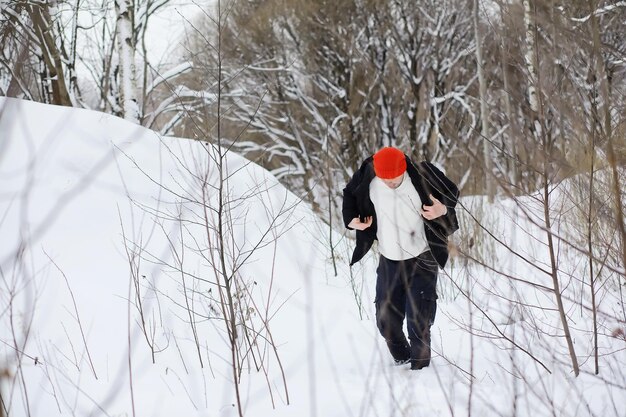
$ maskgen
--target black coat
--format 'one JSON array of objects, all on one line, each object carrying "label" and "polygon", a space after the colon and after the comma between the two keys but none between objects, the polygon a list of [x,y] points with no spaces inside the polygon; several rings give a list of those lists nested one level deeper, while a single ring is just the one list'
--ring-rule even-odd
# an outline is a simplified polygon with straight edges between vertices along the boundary
[{"label": "black coat", "polygon": [[[447,237],[459,229],[455,208],[459,195],[458,187],[432,164],[425,161],[415,166],[407,156],[407,173],[421,200],[423,205],[433,205],[428,195],[431,194],[447,206],[447,214],[433,220],[428,220],[424,218],[425,234],[431,251],[438,264],[443,268],[447,262],[448,256]],[[362,164],[343,190],[343,205],[342,210],[345,226],[349,228],[348,224],[357,216],[363,221],[365,217],[373,216],[373,222],[370,227],[362,231],[356,230],[356,246],[350,264],[350,266],[362,259],[364,255],[368,252],[377,236],[377,223],[375,210],[369,194],[369,186],[375,175],[373,164],[373,157],[369,157]]]}]

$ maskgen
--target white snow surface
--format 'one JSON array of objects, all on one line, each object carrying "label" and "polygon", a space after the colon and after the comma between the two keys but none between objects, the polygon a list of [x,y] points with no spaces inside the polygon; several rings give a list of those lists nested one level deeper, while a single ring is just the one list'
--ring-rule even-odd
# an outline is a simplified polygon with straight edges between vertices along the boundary
[{"label": "white snow surface", "polygon": [[[194,250],[194,244],[206,251],[207,229],[190,222],[181,232],[180,223],[166,220],[166,213],[197,221],[203,208],[188,199],[200,195],[200,181],[194,174],[209,172],[208,181],[218,178],[206,143],[162,136],[110,115],[0,97],[0,370],[7,369],[9,377],[0,378],[0,388],[7,416],[238,416],[224,322],[210,312],[206,281],[216,279],[209,262]],[[288,401],[277,358],[265,342],[258,340],[268,375],[257,371],[251,356],[245,361],[240,386],[245,416],[469,416],[471,379],[471,414],[477,416],[500,415],[536,416],[545,415],[620,415],[626,408],[623,371],[605,365],[599,378],[593,375],[588,341],[582,333],[575,339],[583,373],[574,379],[563,339],[552,335],[560,334],[558,317],[550,312],[543,313],[543,332],[524,332],[525,321],[515,322],[515,313],[505,301],[492,295],[491,288],[510,284],[489,271],[452,259],[440,276],[440,301],[433,333],[433,359],[430,367],[417,372],[393,365],[373,318],[376,255],[374,251],[351,271],[347,265],[353,241],[334,231],[338,272],[334,275],[328,241],[328,229],[309,207],[285,189],[267,171],[237,155],[227,153],[228,195],[246,197],[233,208],[235,253],[245,253],[261,241],[239,272],[258,303],[250,313],[257,324],[266,315],[286,379]],[[523,233],[512,234],[511,229],[531,227],[513,216],[512,206],[505,201],[486,211],[498,230],[537,263],[546,262],[541,243]],[[153,328],[156,342],[155,364],[141,328],[123,235],[129,248],[138,243],[145,249],[138,268],[146,318]],[[475,310],[471,322],[477,334],[472,340],[465,328],[470,321],[469,305],[458,289],[473,286],[477,305],[501,320],[494,324],[510,337],[518,328],[516,341],[548,366],[551,373],[511,344],[499,339],[492,323]],[[509,254],[495,247],[494,255],[509,272],[549,286],[549,281]],[[601,352],[626,364],[624,340],[604,336],[600,342]],[[530,288],[527,302],[553,308],[553,296]],[[184,288],[197,314],[195,322],[201,361],[185,305]],[[186,279],[173,268],[178,257],[183,258]],[[478,200],[466,198],[460,202],[471,210]],[[591,325],[582,319],[572,327],[586,330]],[[270,224],[277,235],[263,236]],[[606,319],[606,329],[616,324]]]}]

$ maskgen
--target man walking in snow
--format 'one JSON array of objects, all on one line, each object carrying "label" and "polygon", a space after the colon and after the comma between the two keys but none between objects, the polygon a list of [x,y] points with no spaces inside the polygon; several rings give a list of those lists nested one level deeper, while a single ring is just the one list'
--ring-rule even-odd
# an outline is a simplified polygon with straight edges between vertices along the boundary
[{"label": "man walking in snow", "polygon": [[[376,294],[375,301],[377,326],[397,364],[410,363],[413,371],[429,365],[431,356],[430,341],[430,329],[435,319],[437,298],[436,289],[438,267],[444,268],[448,258],[447,237],[459,229],[455,209],[459,194],[457,186],[432,164],[425,162],[416,165],[402,152],[396,148],[386,147],[364,161],[343,191],[343,218],[347,229],[356,229],[356,245],[350,266],[362,259],[377,239],[380,255],[377,271]],[[408,342],[403,330],[405,316],[407,320]]]}]

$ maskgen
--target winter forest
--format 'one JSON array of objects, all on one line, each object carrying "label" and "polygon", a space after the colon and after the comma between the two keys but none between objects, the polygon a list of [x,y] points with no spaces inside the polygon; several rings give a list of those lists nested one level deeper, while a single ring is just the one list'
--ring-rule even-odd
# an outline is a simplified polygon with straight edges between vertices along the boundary
[{"label": "winter forest", "polygon": [[[626,0],[0,0],[0,416],[355,416],[625,416],[626,410]],[[348,266],[355,239],[341,218],[343,190],[364,159],[386,145],[399,148],[415,161],[431,161],[459,186],[460,197],[456,210],[461,228],[449,240],[450,261],[438,276],[439,305],[433,335],[433,363],[418,374],[391,365],[377,333],[373,305],[377,258],[376,247],[361,264]]]}]

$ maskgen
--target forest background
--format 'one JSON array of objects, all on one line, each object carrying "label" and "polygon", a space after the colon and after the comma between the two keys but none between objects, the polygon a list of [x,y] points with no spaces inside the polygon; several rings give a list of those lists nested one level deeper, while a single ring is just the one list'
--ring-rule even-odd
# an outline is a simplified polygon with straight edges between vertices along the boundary
[{"label": "forest background", "polygon": [[[318,212],[341,228],[337,214],[343,186],[363,159],[385,145],[399,147],[416,160],[426,159],[444,167],[466,195],[523,194],[539,189],[544,181],[555,182],[608,164],[611,151],[617,165],[626,163],[624,140],[615,139],[612,152],[608,146],[612,138],[623,138],[625,107],[626,8],[623,1],[464,1],[344,0],[340,2],[296,0],[222,2],[219,18],[211,11],[214,5],[163,0],[130,1],[14,1],[3,1],[0,40],[0,95],[68,106],[85,107],[120,116],[167,135],[206,140],[206,134],[216,123],[218,93],[226,109],[221,112],[222,136],[232,149],[270,170],[292,191],[313,203]],[[161,16],[176,16],[178,24],[167,24]]]}]

